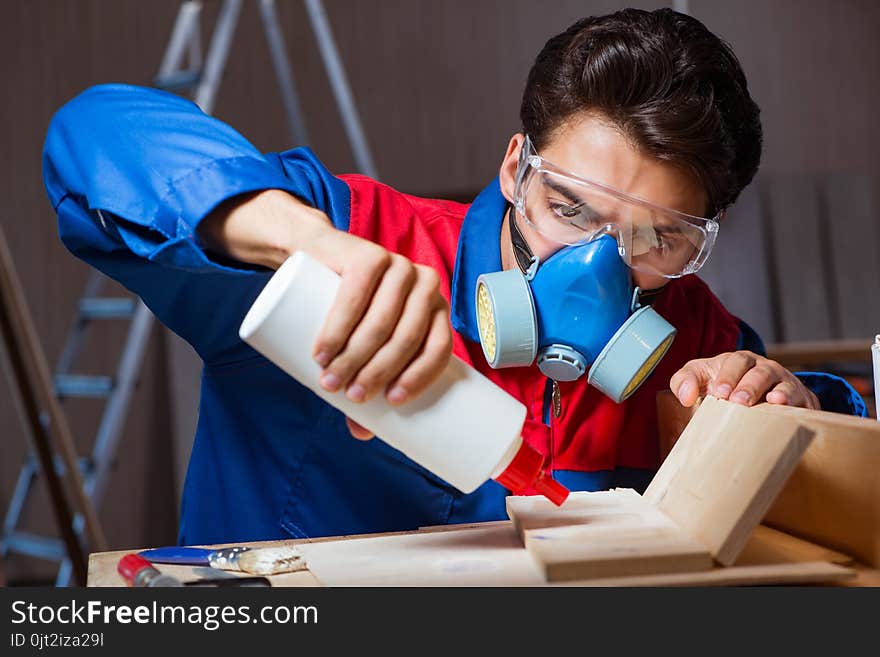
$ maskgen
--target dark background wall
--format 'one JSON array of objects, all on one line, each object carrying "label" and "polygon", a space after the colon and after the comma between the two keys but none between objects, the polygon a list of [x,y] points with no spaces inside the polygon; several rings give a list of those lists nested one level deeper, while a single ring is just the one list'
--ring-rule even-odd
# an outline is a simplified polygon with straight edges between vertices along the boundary
[{"label": "dark background wall", "polygon": [[[530,62],[545,40],[581,16],[614,10],[624,3],[597,0],[542,2],[531,0],[326,0],[327,8],[381,178],[408,192],[429,195],[470,196],[493,176],[510,134],[516,130],[519,96]],[[9,240],[49,362],[56,360],[87,270],[58,242],[55,223],[40,182],[40,149],[48,122],[55,108],[89,85],[111,81],[151,84],[179,5],[175,0],[0,0],[0,64],[5,91],[0,113],[0,222]],[[766,138],[763,174],[770,177],[849,173],[876,175],[880,138],[875,119],[880,100],[880,4],[869,0],[752,1],[690,0],[688,10],[731,43],[744,65],[754,96],[762,107]],[[167,356],[181,349],[163,330],[154,332],[101,517],[113,549],[163,544],[174,541],[180,473],[184,464],[196,393],[192,369]],[[266,151],[290,147],[254,3],[246,3],[215,112]],[[353,165],[301,1],[278,0],[280,17],[305,110],[311,145],[333,171],[352,171]],[[26,449],[6,379],[0,379],[0,507],[5,508]],[[122,337],[120,327],[102,327],[84,355],[82,370],[110,372]],[[72,425],[85,452],[101,407],[96,402],[69,404]],[[30,580],[51,576],[50,564],[17,558],[7,566],[11,579]],[[42,492],[27,520],[31,529],[53,529]],[[744,267],[757,256],[743,240],[737,260]],[[748,317],[755,325],[773,330],[767,318]],[[669,3],[636,1],[633,5],[652,9]],[[849,230],[846,216],[841,216],[834,229]],[[208,8],[206,28],[217,11]]]}]

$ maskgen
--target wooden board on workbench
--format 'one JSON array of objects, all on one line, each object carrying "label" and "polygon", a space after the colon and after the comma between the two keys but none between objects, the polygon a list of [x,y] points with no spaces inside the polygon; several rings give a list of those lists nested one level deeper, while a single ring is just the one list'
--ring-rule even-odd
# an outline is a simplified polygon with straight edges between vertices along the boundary
[{"label": "wooden board on workbench", "polygon": [[[417,532],[367,538],[315,542],[301,546],[310,570],[322,584],[329,586],[427,586],[433,587],[478,586],[548,586],[535,560],[523,547],[512,523],[486,523],[439,532]],[[803,563],[775,563],[713,568],[705,571],[568,581],[548,585],[607,586],[697,586],[787,584],[845,581],[854,576],[851,569],[825,562],[808,561]]]},{"label": "wooden board on workbench", "polygon": [[[483,586],[548,586],[535,562],[521,544],[512,523],[498,522],[461,526],[448,526],[436,531],[404,532],[357,537],[332,537],[302,541],[284,541],[304,548],[310,570],[293,574],[269,576],[273,586]],[[802,548],[784,558],[807,559],[807,563],[779,563],[739,565],[699,572],[567,582],[563,585],[604,586],[694,586],[782,584],[852,581],[852,571],[833,564],[809,562],[818,554],[813,550]],[[89,586],[121,586],[122,582],[116,573],[116,564],[121,556],[134,550],[92,554],[89,563]],[[161,570],[185,579],[208,576],[214,573],[183,566],[160,566]],[[864,582],[876,585],[880,578],[871,570]],[[758,547],[756,554],[768,554],[767,547]]]},{"label": "wooden board on workbench", "polygon": [[820,561],[813,562],[717,567],[707,571],[671,573],[633,577],[606,578],[569,583],[578,586],[629,587],[685,587],[708,586],[743,586],[841,583],[852,579],[856,576],[853,570],[838,565]]},{"label": "wooden board on workbench", "polygon": [[485,527],[475,524],[465,528],[315,543],[299,546],[311,571],[325,586],[535,586],[544,584],[544,578],[521,544],[511,523],[486,523]]},{"label": "wooden board on workbench", "polygon": [[645,499],[662,511],[692,538],[704,545],[720,564],[732,565],[754,529],[758,525],[810,443],[814,433],[790,416],[762,412],[760,407],[749,408],[707,396],[696,412],[645,492]]},{"label": "wooden board on workbench", "polygon": [[[98,553],[93,553],[89,556],[88,573],[88,587],[107,587],[126,586],[116,569],[119,559],[126,554],[134,553],[146,548],[139,548],[135,550],[126,550]],[[305,544],[403,536],[413,535],[412,531],[399,531],[356,535],[321,537],[301,539],[265,541],[254,542],[245,544],[253,548],[261,547],[298,546]],[[225,575],[223,571],[197,566],[157,564],[158,569],[184,581]],[[269,576],[273,586],[320,586],[319,582],[309,570]],[[509,521],[457,524],[423,527],[417,533],[427,533],[451,531],[458,531],[469,528],[488,528],[499,525],[509,527]],[[217,548],[237,546],[241,543],[227,543],[208,546],[193,546]],[[233,572],[228,575],[236,576]]]},{"label": "wooden board on workbench", "polygon": [[673,521],[631,489],[616,489],[602,492],[573,492],[560,509],[541,496],[507,497],[507,510],[523,543],[548,581],[561,581],[607,577],[650,575],[676,572],[710,570],[714,563],[706,548],[683,532]]},{"label": "wooden board on workbench", "polygon": [[[874,419],[854,417],[836,413],[762,404],[756,407],[764,412],[793,418],[814,432],[814,438],[764,518],[764,522],[784,531],[850,554],[862,563],[875,568],[880,567],[880,473],[880,423]],[[695,411],[682,407],[671,392],[658,393],[657,403],[660,420],[661,458],[669,452]]]}]

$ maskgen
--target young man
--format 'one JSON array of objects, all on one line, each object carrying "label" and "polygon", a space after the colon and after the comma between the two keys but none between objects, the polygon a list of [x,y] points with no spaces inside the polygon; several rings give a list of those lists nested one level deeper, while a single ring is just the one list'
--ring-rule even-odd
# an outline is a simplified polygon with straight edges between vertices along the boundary
[{"label": "young man", "polygon": [[[644,488],[658,465],[655,394],[669,386],[687,406],[707,392],[745,405],[762,401],[865,414],[859,398],[841,379],[819,374],[795,375],[765,357],[755,332],[727,312],[694,273],[713,246],[712,228],[758,168],[761,146],[760,116],[734,54],[696,19],[670,11],[627,11],[581,21],[546,43],[529,76],[521,107],[522,132],[512,136],[497,177],[470,206],[409,196],[360,175],[332,176],[307,148],[263,155],[233,130],[179,97],[148,89],[109,84],[88,90],[59,110],[50,127],[45,149],[44,177],[65,244],[77,255],[138,293],[163,322],[191,343],[204,360],[200,416],[184,493],[180,542],[189,544],[411,529],[419,526],[503,518],[506,490],[493,481],[465,496],[379,440],[355,441],[370,436],[240,341],[239,322],[273,271],[295,250],[304,250],[342,274],[342,288],[316,345],[303,345],[324,368],[322,385],[359,401],[383,394],[392,405],[410,402],[439,374],[452,351],[527,405],[524,439],[541,452],[557,478],[571,489]],[[546,262],[564,246],[614,238],[643,299],[679,331],[670,349],[641,387],[623,403],[614,402],[584,380],[552,382],[536,366],[490,369],[479,343],[474,294],[478,275]]]}]

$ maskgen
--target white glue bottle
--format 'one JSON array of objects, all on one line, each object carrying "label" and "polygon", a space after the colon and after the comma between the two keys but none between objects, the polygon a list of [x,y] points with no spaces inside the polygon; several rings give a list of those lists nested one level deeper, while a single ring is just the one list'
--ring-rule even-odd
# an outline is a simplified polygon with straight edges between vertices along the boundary
[{"label": "white glue bottle", "polygon": [[526,412],[525,406],[455,356],[451,358],[444,372],[418,397],[399,406],[390,406],[381,394],[364,403],[351,402],[342,391],[327,392],[318,384],[322,369],[311,356],[314,343],[339,289],[340,277],[329,268],[303,252],[296,252],[275,272],[243,320],[239,333],[242,339],[291,376],[349,417],[413,460],[465,493],[470,493],[491,477],[517,495],[533,488],[559,506],[567,498],[568,490],[543,470],[543,456],[520,438]]}]

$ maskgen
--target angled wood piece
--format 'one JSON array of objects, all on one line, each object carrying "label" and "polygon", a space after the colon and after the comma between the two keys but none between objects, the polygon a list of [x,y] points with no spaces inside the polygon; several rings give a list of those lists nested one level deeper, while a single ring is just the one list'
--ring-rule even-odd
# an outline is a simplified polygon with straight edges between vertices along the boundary
[{"label": "angled wood piece", "polygon": [[674,520],[683,531],[706,547],[719,563],[727,565],[734,563],[755,527],[758,525],[810,443],[815,432],[803,426],[795,416],[766,411],[760,406],[749,408],[707,396],[696,412],[645,492],[644,498]]},{"label": "angled wood piece", "polygon": [[[880,567],[880,473],[880,423],[874,419],[775,405],[763,404],[754,408],[758,411],[792,418],[815,433],[813,440],[764,518],[764,523],[822,545],[839,550],[874,568]],[[670,391],[657,396],[658,413],[668,421],[661,424],[661,455],[671,449],[693,412],[681,406]]]},{"label": "angled wood piece", "polygon": [[815,437],[802,459],[764,518],[766,524],[851,555],[861,562],[875,568],[880,567],[880,449],[880,423],[875,419],[848,416],[843,414],[786,407],[771,407],[764,411],[794,419],[815,433]]},{"label": "angled wood piece", "polygon": [[508,497],[507,509],[522,540],[546,579],[551,582],[573,580],[705,570],[712,568],[713,562],[707,549],[689,537],[663,513],[645,501],[632,489],[617,489],[592,493],[574,492],[559,510],[543,497]]}]

